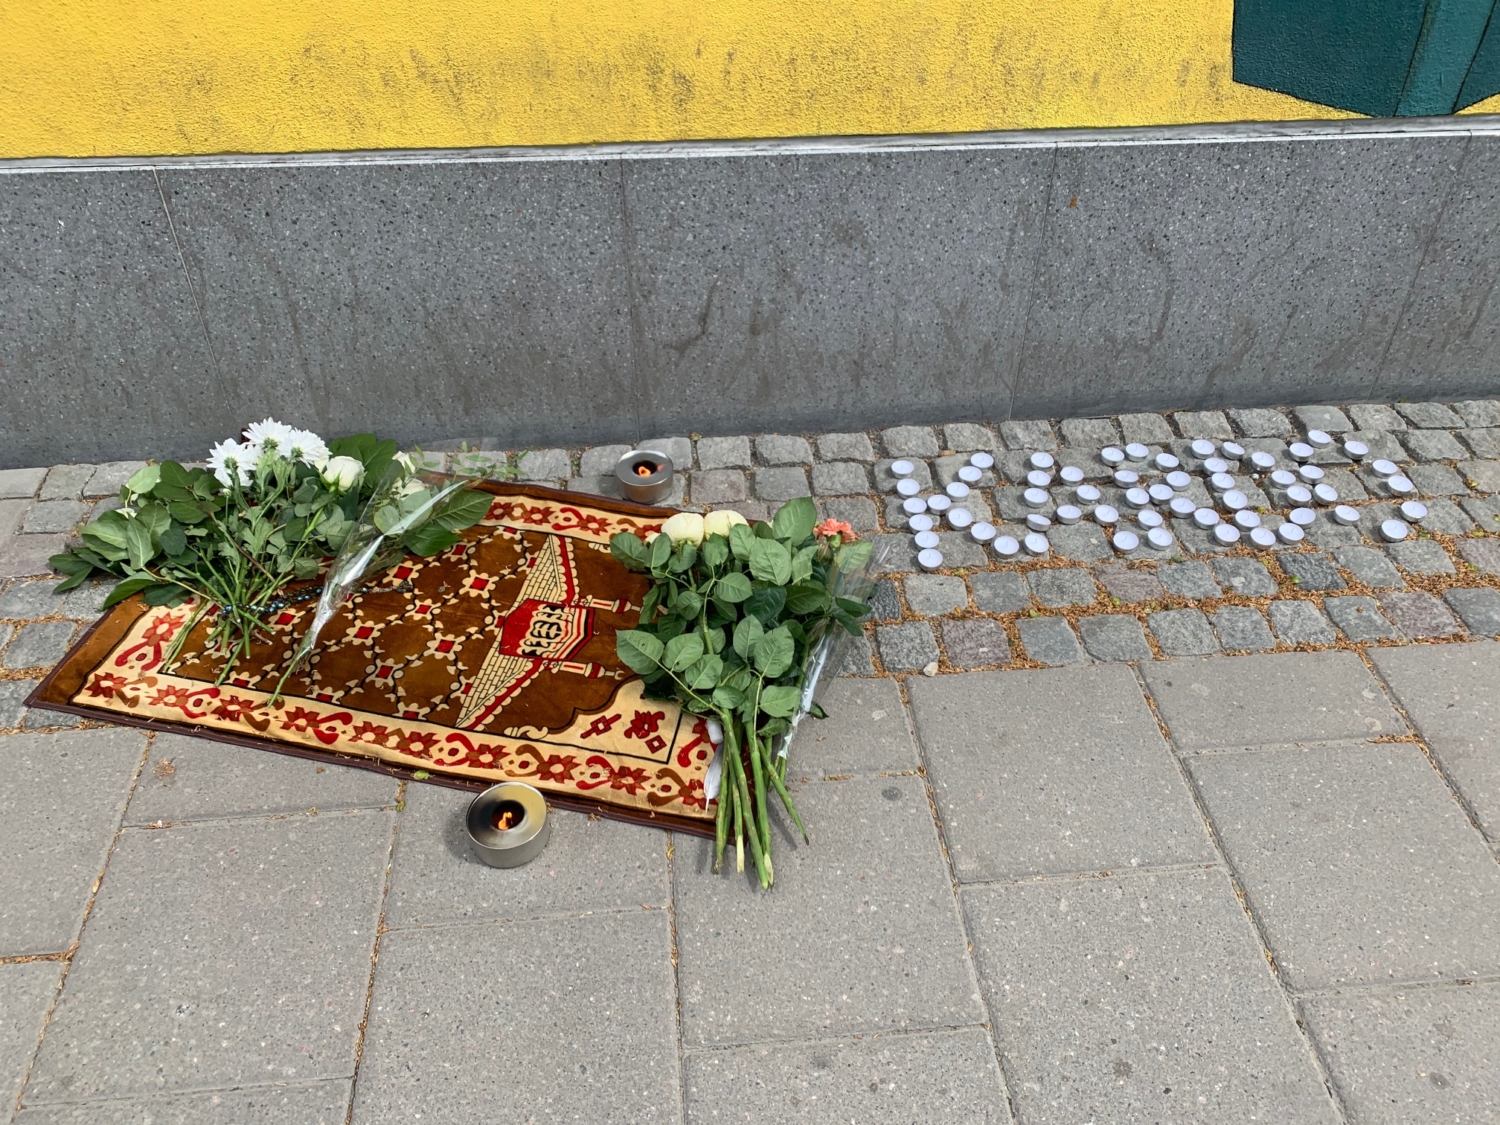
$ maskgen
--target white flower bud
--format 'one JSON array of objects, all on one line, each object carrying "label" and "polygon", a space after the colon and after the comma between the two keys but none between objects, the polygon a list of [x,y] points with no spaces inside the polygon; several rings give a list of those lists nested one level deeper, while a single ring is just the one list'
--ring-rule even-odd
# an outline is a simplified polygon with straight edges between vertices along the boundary
[{"label": "white flower bud", "polygon": [[321,471],[321,478],[327,486],[340,493],[345,493],[358,486],[364,476],[364,466],[358,459],[347,456],[336,456],[329,459]]},{"label": "white flower bud", "polygon": [[680,512],[664,522],[661,531],[670,538],[673,543],[690,542],[697,545],[702,543],[704,536],[704,517],[696,513]]}]

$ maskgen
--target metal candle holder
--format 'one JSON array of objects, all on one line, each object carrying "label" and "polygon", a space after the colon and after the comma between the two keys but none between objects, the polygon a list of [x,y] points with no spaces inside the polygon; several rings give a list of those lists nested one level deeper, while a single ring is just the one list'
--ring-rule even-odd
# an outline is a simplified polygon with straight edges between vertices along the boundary
[{"label": "metal candle holder", "polygon": [[545,799],[536,788],[522,783],[510,782],[495,785],[477,795],[468,808],[465,825],[477,855],[488,865],[496,867],[518,867],[534,859],[545,847],[550,831]]},{"label": "metal candle holder", "polygon": [[[670,492],[675,467],[670,457],[664,453],[653,450],[639,449],[628,452],[616,463],[615,474],[622,489],[628,499],[641,503],[652,504],[666,498]],[[642,469],[650,470],[643,473]]]}]

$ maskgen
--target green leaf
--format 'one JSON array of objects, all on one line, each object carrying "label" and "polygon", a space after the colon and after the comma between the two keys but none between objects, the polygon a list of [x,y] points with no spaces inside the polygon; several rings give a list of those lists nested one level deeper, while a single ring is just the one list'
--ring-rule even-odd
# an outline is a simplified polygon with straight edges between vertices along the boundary
[{"label": "green leaf", "polygon": [[859,618],[871,613],[871,607],[864,602],[857,599],[842,597],[837,597],[836,602],[838,608],[851,617]]},{"label": "green leaf", "polygon": [[736,524],[731,527],[729,539],[731,550],[735,558],[743,562],[748,561],[752,547],[756,537],[750,526],[743,524]]},{"label": "green leaf", "polygon": [[658,533],[648,546],[648,563],[651,569],[655,570],[665,565],[670,557],[672,550],[672,544],[670,538],[663,533]]},{"label": "green leaf", "polygon": [[798,687],[783,685],[773,685],[765,688],[761,695],[760,710],[770,716],[783,718],[791,716],[799,706],[802,693]]},{"label": "green leaf", "polygon": [[160,536],[170,524],[171,520],[170,514],[166,505],[158,502],[147,502],[141,506],[135,519],[140,522],[154,539]]},{"label": "green leaf", "polygon": [[835,562],[838,569],[845,574],[857,573],[867,566],[871,557],[873,545],[870,540],[862,539],[840,546],[835,553]]},{"label": "green leaf", "polygon": [[460,531],[478,524],[488,513],[495,498],[489,493],[473,489],[463,489],[453,494],[442,506],[433,519],[449,531]]},{"label": "green leaf", "polygon": [[192,526],[207,520],[207,512],[197,504],[185,501],[174,501],[168,505],[168,511],[171,517],[180,523]]},{"label": "green leaf", "polygon": [[424,523],[405,535],[402,540],[403,545],[413,553],[425,557],[434,555],[450,548],[460,540],[457,533],[443,528],[434,523]]},{"label": "green leaf", "polygon": [[697,618],[703,606],[703,599],[696,591],[689,589],[680,591],[673,611],[686,618]]},{"label": "green leaf", "polygon": [[145,588],[142,594],[143,600],[149,606],[173,606],[181,604],[187,598],[187,592],[174,583],[157,583]]},{"label": "green leaf", "polygon": [[807,497],[799,497],[785,503],[778,511],[772,522],[772,530],[777,538],[787,540],[794,546],[799,545],[810,536],[817,521],[816,507],[812,499]]},{"label": "green leaf", "polygon": [[53,570],[66,576],[65,580],[55,587],[53,592],[59,594],[75,588],[88,578],[94,569],[94,563],[72,551],[52,556],[49,560],[49,564]]},{"label": "green leaf", "polygon": [[757,539],[752,547],[750,561],[751,572],[756,579],[778,586],[784,586],[789,582],[791,575],[791,557],[786,548],[780,543],[774,540]]},{"label": "green leaf", "polygon": [[701,547],[700,552],[705,565],[712,570],[719,570],[729,558],[729,547],[728,542],[724,537],[717,535],[711,535],[706,538]]},{"label": "green leaf", "polygon": [[726,685],[721,685],[713,690],[712,699],[715,705],[726,710],[733,710],[739,708],[744,703],[744,697],[742,692]]},{"label": "green leaf", "polygon": [[613,557],[628,569],[635,571],[644,571],[648,564],[648,553],[646,545],[632,532],[621,532],[612,537],[610,544],[610,551]]},{"label": "green leaf", "polygon": [[149,586],[156,584],[156,579],[149,577],[127,578],[117,584],[104,601],[103,608],[108,608],[118,603]]},{"label": "green leaf", "polygon": [[744,612],[758,618],[763,624],[770,625],[775,623],[785,606],[786,598],[786,589],[780,586],[757,589],[744,604]]},{"label": "green leaf", "polygon": [[756,667],[765,678],[774,678],[781,675],[791,666],[795,653],[795,643],[789,631],[783,626],[766,633],[756,644],[753,651],[753,659]]},{"label": "green leaf", "polygon": [[812,575],[814,563],[818,548],[814,545],[800,549],[793,557],[791,579],[793,583],[803,583]]},{"label": "green leaf", "polygon": [[649,624],[655,619],[656,611],[660,601],[664,587],[660,585],[654,585],[644,597],[640,613],[640,623]]},{"label": "green leaf", "polygon": [[676,546],[668,566],[669,572],[679,574],[687,572],[697,560],[698,553],[697,548],[693,543],[685,541]]},{"label": "green leaf", "polygon": [[125,486],[133,495],[141,495],[151,492],[162,478],[162,466],[153,464],[145,466],[134,473],[127,481]]},{"label": "green leaf", "polygon": [[685,633],[668,640],[665,649],[665,657],[662,663],[671,671],[682,671],[692,665],[704,655],[704,647],[702,639],[695,633]]},{"label": "green leaf", "polygon": [[143,570],[156,552],[150,532],[145,524],[136,520],[128,520],[125,525],[125,532],[127,556],[130,567],[136,570]]},{"label": "green leaf", "polygon": [[161,534],[160,545],[163,551],[169,556],[179,556],[187,547],[187,537],[180,527],[173,525]]},{"label": "green leaf", "polygon": [[85,539],[94,539],[103,544],[124,550],[127,546],[126,531],[129,519],[115,509],[104,513],[96,520],[86,526],[82,534]]},{"label": "green leaf", "polygon": [[716,654],[722,651],[726,643],[723,628],[710,628],[705,633],[700,630],[700,636],[705,637],[706,651],[711,654]]},{"label": "green leaf", "polygon": [[742,573],[736,571],[725,574],[716,581],[714,588],[714,596],[731,603],[739,603],[744,601],[752,595],[753,589],[749,578]]},{"label": "green leaf", "polygon": [[179,463],[175,461],[169,460],[161,463],[159,467],[159,484],[179,489],[186,489],[190,487],[191,477],[188,471]]},{"label": "green leaf", "polygon": [[787,607],[790,612],[802,616],[814,615],[823,612],[830,605],[830,598],[826,589],[819,585],[804,583],[791,586],[787,591]]},{"label": "green leaf", "polygon": [[616,649],[618,657],[626,666],[639,675],[646,676],[659,670],[664,651],[663,643],[655,636],[641,630],[621,630],[616,632]]},{"label": "green leaf", "polygon": [[723,662],[717,655],[705,654],[690,667],[684,677],[691,688],[702,691],[707,691],[717,687],[723,668]]},{"label": "green leaf", "polygon": [[732,648],[742,659],[749,660],[756,644],[764,634],[764,628],[760,620],[754,616],[746,616],[739,621],[734,630]]}]

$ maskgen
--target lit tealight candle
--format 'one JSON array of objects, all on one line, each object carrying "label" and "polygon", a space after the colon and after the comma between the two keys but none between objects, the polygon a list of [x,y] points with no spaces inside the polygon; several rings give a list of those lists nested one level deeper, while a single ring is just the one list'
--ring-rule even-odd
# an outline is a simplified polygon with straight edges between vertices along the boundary
[{"label": "lit tealight candle", "polygon": [[1212,508],[1200,507],[1195,510],[1192,517],[1194,522],[1198,527],[1206,530],[1220,524],[1220,515]]},{"label": "lit tealight candle", "polygon": [[971,454],[970,459],[970,465],[983,471],[990,469],[995,465],[994,457],[990,453],[981,451]]},{"label": "lit tealight candle", "polygon": [[969,465],[960,467],[957,474],[959,479],[971,485],[976,484],[982,479],[984,471],[973,465]]},{"label": "lit tealight candle", "polygon": [[917,495],[921,490],[921,486],[918,481],[910,477],[906,477],[898,480],[896,486],[898,492],[903,496],[909,497]]},{"label": "lit tealight candle", "polygon": [[927,498],[927,504],[930,511],[941,513],[947,511],[952,505],[952,501],[949,496],[940,493]]},{"label": "lit tealight candle", "polygon": [[1249,530],[1249,536],[1253,544],[1259,547],[1265,548],[1274,546],[1277,541],[1277,534],[1267,527],[1258,526]]},{"label": "lit tealight candle", "polygon": [[1362,516],[1359,510],[1347,505],[1338,505],[1333,510],[1333,514],[1336,521],[1343,525],[1351,526],[1357,523]]},{"label": "lit tealight candle", "polygon": [[1178,470],[1167,474],[1165,481],[1173,490],[1181,491],[1189,487],[1193,479],[1191,475],[1184,471]]},{"label": "lit tealight candle", "polygon": [[1249,504],[1248,496],[1243,492],[1237,489],[1232,489],[1222,494],[1221,501],[1225,508],[1231,511],[1237,512],[1247,508]]},{"label": "lit tealight candle", "polygon": [[1151,502],[1151,496],[1147,490],[1137,487],[1133,487],[1126,490],[1125,497],[1127,503],[1136,508],[1142,508],[1148,506]]},{"label": "lit tealight candle", "polygon": [[1154,510],[1147,508],[1138,512],[1136,516],[1136,522],[1143,527],[1148,529],[1161,527],[1164,522],[1163,516]]},{"label": "lit tealight candle", "polygon": [[1371,468],[1376,475],[1380,477],[1387,478],[1397,474],[1399,470],[1398,464],[1388,459],[1378,459],[1371,463]]},{"label": "lit tealight candle", "polygon": [[1233,545],[1239,541],[1241,534],[1239,529],[1230,524],[1220,523],[1213,528],[1213,536],[1216,542],[1225,546]]},{"label": "lit tealight candle", "polygon": [[935,522],[932,517],[924,512],[924,513],[913,514],[908,521],[909,526],[913,532],[922,532],[931,531]]},{"label": "lit tealight candle", "polygon": [[1381,537],[1389,542],[1398,542],[1407,538],[1410,533],[1410,526],[1403,521],[1398,519],[1387,519],[1381,523],[1380,528]]},{"label": "lit tealight candle", "polygon": [[1334,487],[1326,483],[1318,483],[1313,489],[1313,494],[1317,501],[1327,507],[1338,503],[1339,495]]},{"label": "lit tealight candle", "polygon": [[1300,484],[1292,486],[1286,490],[1288,501],[1299,506],[1304,506],[1312,502],[1313,496],[1312,491]]},{"label": "lit tealight candle", "polygon": [[1416,490],[1414,483],[1406,476],[1398,474],[1387,479],[1386,483],[1388,488],[1394,495],[1407,496],[1414,494]]},{"label": "lit tealight candle", "polygon": [[1165,471],[1169,471],[1179,469],[1181,462],[1174,454],[1164,452],[1156,455],[1154,461],[1158,469]]},{"label": "lit tealight candle", "polygon": [[1217,448],[1214,442],[1204,439],[1197,439],[1192,442],[1190,447],[1193,455],[1199,458],[1207,458],[1213,456]]},{"label": "lit tealight candle", "polygon": [[1222,493],[1234,489],[1236,484],[1234,477],[1228,473],[1220,471],[1211,475],[1209,482],[1211,487],[1214,491]]},{"label": "lit tealight candle", "polygon": [[931,571],[939,569],[943,566],[943,556],[940,551],[934,548],[930,548],[919,551],[917,558],[918,563],[924,570]]},{"label": "lit tealight candle", "polygon": [[946,517],[950,526],[956,529],[961,530],[968,528],[974,521],[974,517],[966,508],[954,507],[947,513]]},{"label": "lit tealight candle", "polygon": [[1247,508],[1235,511],[1233,518],[1234,523],[1243,530],[1249,531],[1260,526],[1261,520],[1258,514]]},{"label": "lit tealight candle", "polygon": [[1407,520],[1413,522],[1419,522],[1427,516],[1429,510],[1425,504],[1417,500],[1407,500],[1400,505],[1400,511]]},{"label": "lit tealight candle", "polygon": [[957,480],[950,483],[946,486],[945,491],[952,499],[964,499],[969,495],[971,490],[968,484],[961,480]]},{"label": "lit tealight candle", "polygon": [[1327,432],[1316,429],[1307,431],[1307,442],[1316,449],[1322,449],[1327,448],[1333,444],[1333,439]]},{"label": "lit tealight candle", "polygon": [[1038,451],[1032,453],[1029,458],[1030,465],[1035,469],[1048,470],[1052,469],[1056,463],[1054,458],[1051,454],[1044,451]]},{"label": "lit tealight candle", "polygon": [[1112,505],[1100,504],[1095,509],[1093,514],[1096,521],[1101,525],[1109,526],[1116,523],[1119,518],[1119,513]]},{"label": "lit tealight candle", "polygon": [[1055,514],[1058,522],[1067,525],[1077,524],[1081,520],[1083,513],[1079,507],[1069,504],[1064,504],[1057,508]]},{"label": "lit tealight candle", "polygon": [[998,535],[994,541],[994,549],[1000,557],[1008,559],[1016,557],[1022,549],[1019,541],[1011,535]]},{"label": "lit tealight candle", "polygon": [[1170,501],[1169,507],[1174,517],[1185,519],[1193,516],[1197,508],[1196,502],[1189,497],[1177,496]]},{"label": "lit tealight candle", "polygon": [[1041,556],[1047,554],[1050,548],[1050,544],[1046,535],[1038,532],[1031,532],[1026,535],[1023,542],[1025,550],[1033,556]]},{"label": "lit tealight candle", "polygon": [[1237,459],[1242,458],[1245,454],[1245,448],[1237,442],[1227,441],[1221,445],[1221,450],[1226,457]]},{"label": "lit tealight candle", "polygon": [[1149,450],[1147,446],[1141,443],[1129,443],[1124,448],[1124,452],[1129,460],[1138,462],[1145,461],[1149,455]]},{"label": "lit tealight candle", "polygon": [[1290,445],[1287,451],[1292,458],[1300,462],[1310,460],[1315,454],[1316,450],[1309,444],[1302,442],[1297,442]]},{"label": "lit tealight candle", "polygon": [[1122,469],[1117,471],[1113,474],[1113,478],[1116,484],[1121,487],[1130,487],[1136,485],[1140,479],[1139,474],[1132,470]]},{"label": "lit tealight candle", "polygon": [[940,539],[937,532],[931,530],[919,531],[914,536],[914,542],[919,550],[924,550],[936,548],[940,545]]},{"label": "lit tealight candle", "polygon": [[1230,467],[1227,461],[1218,457],[1212,457],[1205,460],[1203,464],[1203,470],[1211,474],[1218,474],[1227,473]]},{"label": "lit tealight candle", "polygon": [[1352,439],[1345,442],[1343,448],[1345,455],[1357,462],[1369,454],[1369,447],[1367,443]]},{"label": "lit tealight candle", "polygon": [[1283,543],[1294,544],[1302,542],[1305,538],[1305,533],[1302,527],[1292,522],[1288,522],[1280,525],[1277,529],[1276,535]]},{"label": "lit tealight candle", "polygon": [[1071,485],[1075,485],[1083,481],[1085,475],[1083,470],[1076,466],[1069,465],[1061,467],[1059,471],[1059,475],[1062,481]]},{"label": "lit tealight candle", "polygon": [[1315,522],[1317,517],[1316,512],[1309,508],[1303,507],[1298,507],[1291,510],[1288,514],[1288,519],[1294,524],[1304,528],[1310,526]]},{"label": "lit tealight candle", "polygon": [[1256,469],[1263,472],[1274,468],[1276,461],[1274,455],[1263,451],[1257,451],[1250,454],[1251,465]]},{"label": "lit tealight candle", "polygon": [[1148,491],[1151,501],[1158,503],[1167,503],[1173,498],[1174,492],[1173,488],[1165,483],[1157,482],[1149,487]]},{"label": "lit tealight candle", "polygon": [[926,500],[920,497],[913,496],[904,500],[903,505],[903,509],[910,515],[914,516],[924,513],[928,510],[928,505]]},{"label": "lit tealight candle", "polygon": [[1032,487],[1045,488],[1049,487],[1052,483],[1053,478],[1051,474],[1045,471],[1032,469],[1027,474],[1027,484]]},{"label": "lit tealight candle", "polygon": [[1304,464],[1299,466],[1298,473],[1299,477],[1304,481],[1308,483],[1314,483],[1321,480],[1325,477],[1325,473],[1323,469],[1316,465],[1312,464]]},{"label": "lit tealight candle", "polygon": [[1050,529],[1052,525],[1052,521],[1047,516],[1034,512],[1027,515],[1026,519],[1026,523],[1029,529],[1036,532],[1044,532]]},{"label": "lit tealight candle", "polygon": [[889,467],[891,474],[898,478],[911,476],[914,472],[915,466],[910,460],[900,459],[892,462]]},{"label": "lit tealight candle", "polygon": [[997,534],[997,530],[994,525],[986,521],[980,521],[973,524],[970,530],[971,537],[976,541],[982,544],[994,540]]},{"label": "lit tealight candle", "polygon": [[1174,542],[1174,537],[1171,532],[1163,528],[1159,527],[1150,529],[1147,533],[1147,541],[1152,547],[1163,550],[1171,547]]},{"label": "lit tealight candle", "polygon": [[1042,508],[1050,502],[1050,495],[1045,489],[1032,487],[1026,489],[1023,493],[1023,500],[1030,508]]},{"label": "lit tealight candle", "polygon": [[1141,540],[1137,534],[1128,530],[1119,530],[1113,535],[1112,542],[1115,549],[1122,553],[1128,553],[1138,549]]},{"label": "lit tealight candle", "polygon": [[1101,449],[1100,457],[1107,465],[1116,466],[1122,464],[1126,458],[1124,451],[1112,446]]},{"label": "lit tealight candle", "polygon": [[1097,503],[1103,495],[1098,487],[1091,485],[1085,484],[1079,486],[1075,491],[1075,495],[1078,500],[1085,503]]}]

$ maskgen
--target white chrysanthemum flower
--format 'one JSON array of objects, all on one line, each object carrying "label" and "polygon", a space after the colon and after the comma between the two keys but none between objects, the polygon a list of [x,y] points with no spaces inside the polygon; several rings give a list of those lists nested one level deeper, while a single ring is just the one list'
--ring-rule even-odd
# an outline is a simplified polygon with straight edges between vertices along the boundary
[{"label": "white chrysanthemum flower", "polygon": [[212,447],[206,463],[220,483],[227,487],[232,485],[236,479],[242,485],[251,484],[251,472],[259,454],[248,444],[242,444],[229,439]]},{"label": "white chrysanthemum flower", "polygon": [[306,430],[292,429],[286,439],[286,444],[279,449],[289,459],[298,460],[310,465],[320,467],[326,464],[330,456],[328,448],[322,439],[316,434]]},{"label": "white chrysanthemum flower", "polygon": [[291,427],[272,419],[268,418],[260,422],[250,424],[245,430],[246,444],[253,453],[252,460],[257,460],[263,452],[272,452],[288,457],[287,449],[297,431]]}]

